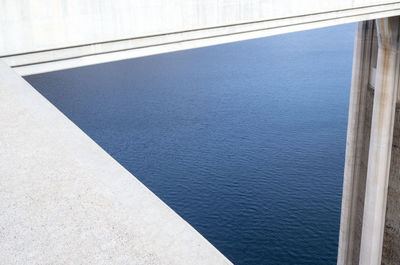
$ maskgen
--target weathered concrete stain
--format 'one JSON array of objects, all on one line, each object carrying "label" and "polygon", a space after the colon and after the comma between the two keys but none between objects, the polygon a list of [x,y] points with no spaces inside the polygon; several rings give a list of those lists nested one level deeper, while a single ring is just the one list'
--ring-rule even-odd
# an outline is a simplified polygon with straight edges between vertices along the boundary
[{"label": "weathered concrete stain", "polygon": [[382,261],[382,265],[392,265],[400,263],[400,103],[397,103],[396,109],[394,133],[393,133],[392,156],[391,162],[389,182],[387,203],[386,212],[385,228]]},{"label": "weathered concrete stain", "polygon": [[[358,27],[358,34],[364,38],[361,42],[358,35],[353,65],[352,97],[361,97],[350,101],[349,121],[346,156],[346,162],[342,209],[341,238],[339,249],[338,264],[345,265],[362,264],[385,265],[400,264],[400,112],[398,100],[400,96],[398,92],[400,64],[399,47],[399,17],[395,17],[376,21],[373,38],[366,34],[366,27]],[[372,46],[370,50],[364,49],[363,41]],[[340,255],[343,247],[347,247],[346,256]],[[366,75],[365,67],[370,70]],[[346,189],[345,184],[352,187]],[[348,234],[343,236],[343,231]]]}]

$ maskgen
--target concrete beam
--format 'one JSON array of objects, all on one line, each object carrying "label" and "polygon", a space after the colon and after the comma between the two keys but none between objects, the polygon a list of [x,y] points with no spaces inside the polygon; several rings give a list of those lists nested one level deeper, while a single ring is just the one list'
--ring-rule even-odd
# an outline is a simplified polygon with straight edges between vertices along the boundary
[{"label": "concrete beam", "polygon": [[42,96],[13,70],[0,60],[0,231],[0,250],[1,264],[232,264],[194,229],[159,199]]},{"label": "concrete beam", "polygon": [[309,0],[282,0],[276,1],[254,0],[212,1],[190,0],[175,0],[171,1],[155,0],[115,0],[111,2],[107,0],[82,0],[77,4],[68,0],[14,1],[0,0],[0,57],[22,75],[27,75],[125,59],[213,45],[335,25],[400,15],[400,2],[384,0],[349,0],[331,1]]}]

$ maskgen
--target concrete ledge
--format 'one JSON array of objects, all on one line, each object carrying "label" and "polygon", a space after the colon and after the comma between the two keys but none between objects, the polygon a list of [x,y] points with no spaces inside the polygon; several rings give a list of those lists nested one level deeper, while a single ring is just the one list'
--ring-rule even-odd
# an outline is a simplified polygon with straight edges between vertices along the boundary
[{"label": "concrete ledge", "polygon": [[0,61],[0,236],[0,255],[2,264],[228,264],[231,263],[194,229],[182,219],[104,151],[32,87],[4,63]]}]

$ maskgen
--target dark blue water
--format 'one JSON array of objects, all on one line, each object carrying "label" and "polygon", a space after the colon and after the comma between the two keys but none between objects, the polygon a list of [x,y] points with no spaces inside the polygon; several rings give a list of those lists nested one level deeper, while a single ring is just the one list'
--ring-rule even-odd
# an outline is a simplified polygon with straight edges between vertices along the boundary
[{"label": "dark blue water", "polygon": [[341,26],[154,56],[27,77],[26,79],[108,152],[194,227],[232,261],[237,264],[335,264],[337,249],[349,90],[350,86],[354,25]]}]

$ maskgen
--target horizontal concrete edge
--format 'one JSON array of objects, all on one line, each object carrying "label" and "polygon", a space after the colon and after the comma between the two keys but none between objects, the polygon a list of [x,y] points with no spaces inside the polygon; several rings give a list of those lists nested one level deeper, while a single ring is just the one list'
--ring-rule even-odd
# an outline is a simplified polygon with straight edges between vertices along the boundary
[{"label": "horizontal concrete edge", "polygon": [[293,32],[367,20],[398,15],[400,14],[400,3],[393,3],[380,6],[365,7],[346,10],[342,10],[301,16],[233,25],[166,34],[122,40],[58,49],[0,57],[9,65],[13,67],[20,75],[28,75],[83,66],[151,55],[169,52],[215,45]]},{"label": "horizontal concrete edge", "polygon": [[0,255],[4,264],[148,264],[232,264],[193,228],[158,198],[58,110],[15,72],[0,60],[0,126],[0,212]]}]

